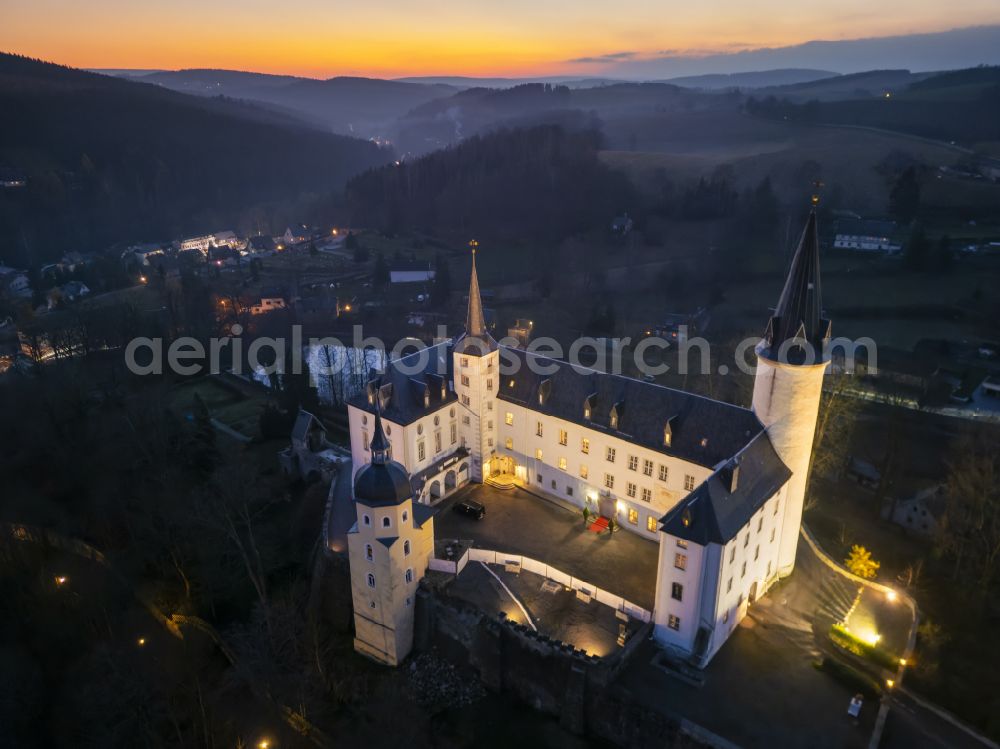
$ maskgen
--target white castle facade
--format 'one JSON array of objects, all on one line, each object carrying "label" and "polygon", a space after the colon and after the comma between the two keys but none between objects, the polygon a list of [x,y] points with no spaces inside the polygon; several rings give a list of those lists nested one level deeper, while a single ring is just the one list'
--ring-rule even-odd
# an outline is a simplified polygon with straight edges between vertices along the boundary
[{"label": "white castle facade", "polygon": [[655,638],[666,648],[700,666],[706,665],[746,613],[748,606],[793,569],[826,358],[831,323],[822,316],[816,218],[811,212],[780,298],[756,351],[758,363],[751,410],[626,377],[601,373],[498,344],[485,329],[474,256],[466,334],[389,364],[348,407],[358,521],[348,537],[358,651],[395,666],[407,655],[412,639],[413,591],[433,555],[433,504],[465,484],[504,473],[565,503],[607,518],[659,545],[653,617]]}]

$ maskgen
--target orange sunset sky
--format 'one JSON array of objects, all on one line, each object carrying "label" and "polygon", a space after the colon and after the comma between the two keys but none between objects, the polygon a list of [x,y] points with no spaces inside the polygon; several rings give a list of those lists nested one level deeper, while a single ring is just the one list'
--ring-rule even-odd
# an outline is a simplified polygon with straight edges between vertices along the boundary
[{"label": "orange sunset sky", "polygon": [[785,0],[704,0],[681,3],[667,0],[377,0],[362,3],[337,0],[92,0],[1,0],[0,49],[84,68],[152,68],[215,67],[312,76],[357,75],[388,77],[415,75],[597,75],[614,72],[615,62],[675,55],[698,55],[795,44],[816,39],[846,39],[926,32],[1000,21],[998,0],[846,0],[824,3],[792,2]]}]

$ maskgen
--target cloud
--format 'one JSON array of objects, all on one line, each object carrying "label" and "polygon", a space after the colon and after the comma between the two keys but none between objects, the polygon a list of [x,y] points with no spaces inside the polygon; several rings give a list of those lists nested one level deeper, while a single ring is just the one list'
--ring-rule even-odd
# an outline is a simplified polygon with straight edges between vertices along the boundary
[{"label": "cloud", "polygon": [[568,61],[569,63],[580,64],[609,63],[619,62],[631,59],[635,57],[637,53],[630,51],[623,51],[621,52],[611,53],[594,56],[588,56],[572,59]]}]

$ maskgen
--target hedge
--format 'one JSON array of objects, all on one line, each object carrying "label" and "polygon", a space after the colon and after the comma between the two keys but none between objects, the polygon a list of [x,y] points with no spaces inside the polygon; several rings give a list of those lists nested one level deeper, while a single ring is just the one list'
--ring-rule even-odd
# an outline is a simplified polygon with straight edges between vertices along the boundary
[{"label": "hedge", "polygon": [[842,624],[834,623],[831,628],[829,635],[834,644],[841,648],[864,658],[891,671],[896,671],[899,666],[899,659],[890,653],[861,639],[849,631]]}]

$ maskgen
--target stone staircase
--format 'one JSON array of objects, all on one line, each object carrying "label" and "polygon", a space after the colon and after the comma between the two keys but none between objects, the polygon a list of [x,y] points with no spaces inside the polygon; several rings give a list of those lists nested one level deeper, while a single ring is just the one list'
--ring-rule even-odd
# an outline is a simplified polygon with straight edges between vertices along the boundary
[{"label": "stone staircase", "polygon": [[484,483],[500,490],[511,490],[515,488],[516,484],[514,475],[509,474],[500,474],[483,479]]}]

